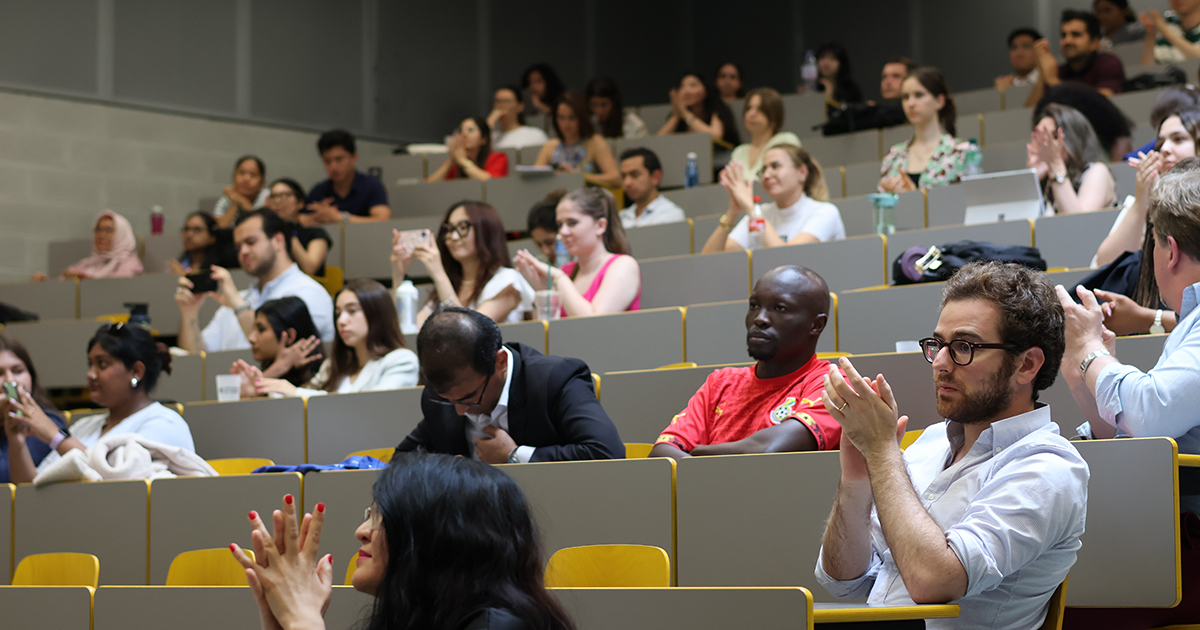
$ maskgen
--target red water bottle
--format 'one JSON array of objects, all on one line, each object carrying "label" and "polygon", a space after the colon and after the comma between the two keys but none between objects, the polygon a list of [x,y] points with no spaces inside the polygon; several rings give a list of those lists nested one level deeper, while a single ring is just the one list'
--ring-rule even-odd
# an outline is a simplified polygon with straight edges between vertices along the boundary
[{"label": "red water bottle", "polygon": [[164,218],[163,207],[156,205],[152,207],[150,218],[151,222],[151,235],[160,235],[163,233],[164,225]]}]

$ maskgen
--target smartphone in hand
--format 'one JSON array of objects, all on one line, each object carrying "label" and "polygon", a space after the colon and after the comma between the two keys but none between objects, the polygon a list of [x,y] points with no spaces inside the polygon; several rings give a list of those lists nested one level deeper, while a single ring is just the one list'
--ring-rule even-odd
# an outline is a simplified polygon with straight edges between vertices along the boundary
[{"label": "smartphone in hand", "polygon": [[215,292],[219,291],[219,283],[211,277],[210,273],[206,272],[190,274],[184,276],[193,284],[192,293],[198,295],[202,293]]}]

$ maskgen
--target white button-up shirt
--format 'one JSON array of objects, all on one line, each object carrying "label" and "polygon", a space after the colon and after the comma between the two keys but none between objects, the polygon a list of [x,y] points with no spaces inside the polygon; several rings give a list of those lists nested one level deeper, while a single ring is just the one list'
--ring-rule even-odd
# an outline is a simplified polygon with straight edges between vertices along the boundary
[{"label": "white button-up shirt", "polygon": [[[931,426],[903,453],[916,492],[928,514],[944,530],[947,542],[966,570],[968,582],[965,596],[953,603],[960,605],[960,617],[926,621],[926,628],[985,629],[1037,629],[1043,622],[1051,595],[1075,562],[1084,528],[1089,471],[1085,461],[1051,421],[1049,406],[1041,406],[1033,411],[992,423],[957,464],[949,464],[964,442],[962,425],[953,421]],[[824,571],[822,556],[817,559],[815,576],[836,597],[868,597],[868,605],[913,605],[884,536],[875,508],[871,517],[872,557],[867,571],[856,580],[836,581]]]},{"label": "white button-up shirt", "polygon": [[[512,352],[506,347],[501,346],[507,356],[507,366],[504,386],[496,406],[490,414],[466,414],[467,421],[465,429],[467,443],[473,459],[480,460],[475,448],[475,440],[488,437],[483,430],[485,426],[495,426],[507,432],[509,427],[508,418],[508,402],[514,365]],[[533,446],[517,446],[516,459],[523,464],[529,462],[535,450]]]},{"label": "white button-up shirt", "polygon": [[618,212],[622,223],[622,227],[626,229],[643,226],[686,221],[685,212],[671,200],[660,194],[644,208],[641,217],[637,215],[635,203]]},{"label": "white button-up shirt", "polygon": [[[302,272],[295,262],[281,274],[260,288],[255,284],[239,293],[254,311],[267,301],[288,296],[295,296],[303,300],[323,341],[332,341],[334,332],[333,304],[328,292],[317,282]],[[250,348],[250,344],[232,309],[222,306],[214,314],[212,319],[202,332],[207,351],[233,350]]]}]

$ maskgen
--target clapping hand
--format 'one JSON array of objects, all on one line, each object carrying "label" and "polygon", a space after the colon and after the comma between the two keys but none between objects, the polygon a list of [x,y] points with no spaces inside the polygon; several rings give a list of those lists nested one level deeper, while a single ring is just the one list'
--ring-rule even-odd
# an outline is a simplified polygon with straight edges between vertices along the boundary
[{"label": "clapping hand", "polygon": [[321,354],[312,354],[321,344],[321,340],[316,336],[310,336],[304,339],[297,339],[297,332],[293,329],[288,329],[281,334],[279,340],[280,349],[271,367],[279,365],[284,374],[296,368],[303,367],[321,359]]},{"label": "clapping hand", "polygon": [[259,395],[257,391],[256,383],[263,378],[263,373],[258,367],[250,365],[246,361],[239,359],[231,364],[230,374],[235,374],[240,376],[240,398],[243,399],[255,398]]},{"label": "clapping hand", "polygon": [[546,290],[552,279],[556,283],[562,273],[561,269],[554,268],[539,260],[524,249],[517,252],[513,260],[514,267],[521,273],[535,290]]},{"label": "clapping hand", "polygon": [[250,512],[251,535],[255,558],[251,559],[237,544],[231,544],[230,548],[235,558],[245,569],[248,582],[259,609],[263,630],[324,627],[323,618],[332,596],[333,560],[332,555],[317,556],[324,519],[324,503],[318,503],[314,514],[304,514],[301,523],[297,524],[295,499],[291,494],[284,496],[283,511],[275,510],[272,515],[275,537],[270,534],[256,512]]},{"label": "clapping hand", "polygon": [[313,212],[312,219],[318,223],[338,223],[341,219],[341,213],[337,206],[334,206],[334,197],[329,197],[322,200],[312,202],[307,205],[307,209]]},{"label": "clapping hand", "polygon": [[[753,183],[745,179],[744,165],[737,161],[731,161],[720,173],[719,180],[721,185],[728,193],[733,207],[740,212],[749,212],[753,207]],[[729,220],[736,220],[737,216],[732,216]]]},{"label": "clapping hand", "polygon": [[[1139,200],[1149,200],[1149,195],[1151,190],[1160,177],[1160,172],[1163,162],[1161,154],[1156,151],[1152,151],[1148,154],[1139,153],[1139,162],[1136,167],[1137,171],[1135,182],[1135,198]],[[1149,208],[1148,203],[1144,206]]]},{"label": "clapping hand", "polygon": [[[1036,158],[1036,162],[1029,166],[1036,167],[1039,163],[1047,166],[1047,175],[1058,173],[1065,171],[1065,142],[1063,129],[1059,128],[1056,132],[1048,132],[1038,129],[1034,129],[1031,134],[1031,141],[1027,148],[1027,154]],[[1039,176],[1044,175],[1039,171]]]}]

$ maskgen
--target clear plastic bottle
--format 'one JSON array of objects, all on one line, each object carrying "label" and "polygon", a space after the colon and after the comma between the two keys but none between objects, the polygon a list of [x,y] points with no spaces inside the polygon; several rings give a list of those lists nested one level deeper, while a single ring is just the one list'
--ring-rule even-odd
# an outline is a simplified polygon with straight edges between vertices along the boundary
[{"label": "clear plastic bottle", "polygon": [[761,207],[761,197],[757,195],[753,197],[754,205],[748,216],[748,238],[750,250],[757,250],[762,248],[765,242],[766,220]]},{"label": "clear plastic bottle", "polygon": [[975,137],[969,140],[965,161],[964,175],[978,175],[983,173],[982,162],[983,157],[979,146]]},{"label": "clear plastic bottle", "polygon": [[875,233],[879,234],[888,235],[894,234],[896,225],[895,208],[898,201],[898,195],[891,193],[874,193],[867,196],[868,200],[872,201],[874,205],[875,215]]},{"label": "clear plastic bottle", "polygon": [[819,70],[816,58],[812,50],[808,50],[805,56],[805,60],[801,68],[801,77],[806,91],[815,91],[819,75]]},{"label": "clear plastic bottle", "polygon": [[569,253],[566,246],[560,236],[555,242],[555,253],[554,266],[560,269],[573,260],[573,258]]},{"label": "clear plastic bottle", "polygon": [[417,319],[417,303],[420,295],[411,280],[406,279],[396,291],[396,305],[399,316],[401,332],[405,334],[414,334],[418,332]]},{"label": "clear plastic bottle", "polygon": [[694,152],[688,152],[685,173],[685,188],[691,188],[699,185],[699,173],[697,159],[697,154]]},{"label": "clear plastic bottle", "polygon": [[160,235],[163,233],[164,225],[164,214],[162,206],[158,205],[153,205],[151,211],[150,217],[151,223],[151,235]]}]

